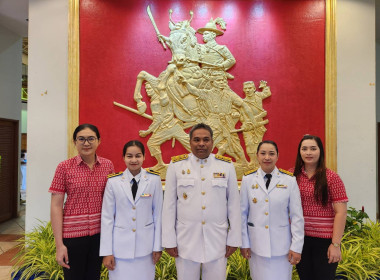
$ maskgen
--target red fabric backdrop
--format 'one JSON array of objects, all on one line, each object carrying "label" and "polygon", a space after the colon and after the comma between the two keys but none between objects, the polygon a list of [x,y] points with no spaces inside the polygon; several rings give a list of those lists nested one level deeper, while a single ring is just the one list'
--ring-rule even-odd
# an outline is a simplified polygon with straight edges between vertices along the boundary
[{"label": "red fabric backdrop", "polygon": [[[172,17],[175,22],[189,18],[189,11],[193,9],[194,15],[192,26],[195,30],[203,26],[212,18],[221,17],[227,22],[227,30],[223,36],[218,36],[216,40],[219,44],[227,46],[237,60],[236,64],[228,71],[236,78],[229,81],[230,88],[243,97],[242,82],[252,79],[258,88],[259,80],[267,80],[273,95],[263,101],[263,108],[268,111],[269,122],[264,140],[275,140],[279,147],[280,157],[277,166],[288,169],[294,164],[298,142],[304,134],[317,134],[324,140],[325,134],[325,86],[325,2],[320,0],[264,1],[178,1],[156,0],[147,1],[135,0],[80,0],[80,110],[79,115],[80,123],[88,122],[97,125],[100,129],[102,142],[97,153],[114,161],[116,170],[124,170],[125,166],[122,160],[122,147],[128,140],[138,139],[145,143],[150,137],[140,138],[137,131],[147,129],[152,121],[113,105],[113,100],[136,109],[136,104],[132,98],[138,73],[143,70],[157,76],[165,69],[171,57],[170,50],[164,51],[162,45],[157,41],[155,32],[146,12],[146,8],[149,4],[161,34],[168,36],[169,8],[173,9]],[[177,141],[173,151],[170,140],[161,146],[164,162],[169,162],[171,156],[187,152]],[[145,167],[156,165],[156,160],[148,155],[144,164]],[[151,114],[148,100],[143,90],[144,101],[149,105],[147,113]],[[198,34],[198,43],[202,42],[201,34]]]}]

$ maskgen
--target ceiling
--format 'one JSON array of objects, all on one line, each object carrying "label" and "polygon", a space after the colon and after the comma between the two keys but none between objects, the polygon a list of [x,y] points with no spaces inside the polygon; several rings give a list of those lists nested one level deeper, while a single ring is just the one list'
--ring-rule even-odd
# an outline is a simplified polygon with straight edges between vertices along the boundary
[{"label": "ceiling", "polygon": [[28,12],[29,0],[0,0],[0,25],[6,28],[23,37],[28,37]]},{"label": "ceiling", "polygon": [[[28,37],[28,10],[29,0],[0,0],[0,24],[10,30],[23,37]],[[376,41],[380,42],[380,6],[377,2],[376,5]]]}]

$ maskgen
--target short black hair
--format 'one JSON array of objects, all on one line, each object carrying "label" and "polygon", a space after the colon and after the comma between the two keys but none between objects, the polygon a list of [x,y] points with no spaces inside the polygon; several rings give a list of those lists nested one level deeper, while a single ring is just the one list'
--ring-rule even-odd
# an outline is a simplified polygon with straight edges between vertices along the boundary
[{"label": "short black hair", "polygon": [[123,152],[123,157],[125,157],[127,149],[132,146],[137,146],[139,149],[140,147],[140,149],[144,157],[145,155],[145,148],[143,144],[138,140],[132,140],[128,142],[124,145]]},{"label": "short black hair", "polygon": [[274,141],[270,140],[266,140],[261,142],[260,142],[257,148],[257,153],[258,153],[262,144],[270,144],[274,146],[276,150],[276,151],[278,155],[278,147],[276,143]]},{"label": "short black hair", "polygon": [[213,136],[213,132],[210,126],[206,124],[202,123],[199,123],[192,127],[192,128],[189,133],[190,139],[191,141],[193,133],[196,130],[200,129],[204,129],[208,131],[209,131],[211,138],[212,140]]},{"label": "short black hair", "polygon": [[76,137],[78,133],[79,132],[87,128],[91,129],[96,135],[99,140],[100,138],[100,134],[98,128],[94,125],[86,123],[79,125],[74,131],[73,136],[73,140],[76,141]]}]

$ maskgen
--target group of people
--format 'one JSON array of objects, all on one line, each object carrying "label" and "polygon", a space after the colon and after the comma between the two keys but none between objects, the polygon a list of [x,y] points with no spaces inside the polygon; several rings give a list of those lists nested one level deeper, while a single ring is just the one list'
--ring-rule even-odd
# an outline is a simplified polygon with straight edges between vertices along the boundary
[{"label": "group of people", "polygon": [[240,254],[249,261],[251,277],[255,280],[290,280],[293,264],[297,269],[301,280],[322,280],[334,279],[337,266],[341,258],[340,244],[345,225],[348,198],[342,181],[337,174],[325,166],[324,151],[321,138],[306,134],[300,141],[293,173],[276,167],[279,151],[276,143],[268,140],[261,142],[257,148],[257,157],[260,167],[245,173],[241,183],[240,193],[233,163],[229,158],[211,153],[214,146],[212,129],[208,125],[201,123],[194,126],[189,133],[191,153],[173,157],[166,174],[164,194],[159,174],[152,170],[142,168],[145,157],[145,146],[139,141],[135,140],[125,143],[122,156],[127,168],[124,172],[115,173],[112,162],[97,155],[96,151],[101,141],[99,132],[95,125],[83,124],[77,127],[73,135],[73,141],[78,151],[78,155],[59,164],[49,190],[52,194],[51,205],[51,221],[56,243],[56,260],[63,268],[65,279],[99,279],[102,262],[109,269],[109,279],[149,280],[155,278],[155,264],[159,261],[164,247],[169,256],[175,257],[178,280],[218,280],[226,279],[226,261],[240,246]]}]

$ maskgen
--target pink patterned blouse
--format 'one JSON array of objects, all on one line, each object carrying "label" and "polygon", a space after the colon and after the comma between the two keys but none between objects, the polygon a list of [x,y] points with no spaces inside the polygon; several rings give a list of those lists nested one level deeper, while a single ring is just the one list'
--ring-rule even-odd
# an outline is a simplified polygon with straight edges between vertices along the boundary
[{"label": "pink patterned blouse", "polygon": [[325,207],[315,201],[314,194],[315,176],[313,176],[309,179],[303,166],[301,172],[296,178],[300,190],[305,224],[305,236],[324,238],[332,238],[333,228],[335,213],[333,207],[333,203],[341,203],[348,202],[348,198],[346,192],[343,182],[338,174],[329,169],[326,169],[326,174],[328,186],[328,205]]},{"label": "pink patterned blouse", "polygon": [[64,206],[63,221],[63,238],[73,238],[93,235],[100,232],[100,225],[102,201],[108,174],[114,173],[114,166],[110,160],[98,156],[92,171],[79,155],[62,162],[57,167],[49,192],[61,194],[67,194],[67,198]]}]

